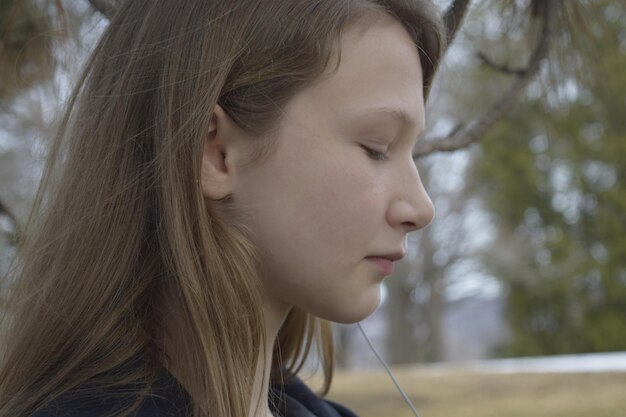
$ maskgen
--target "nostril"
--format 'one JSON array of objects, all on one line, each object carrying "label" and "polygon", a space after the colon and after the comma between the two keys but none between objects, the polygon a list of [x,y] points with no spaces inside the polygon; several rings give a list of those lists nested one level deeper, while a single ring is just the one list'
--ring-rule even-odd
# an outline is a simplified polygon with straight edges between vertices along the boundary
[{"label": "nostril", "polygon": [[415,230],[419,229],[420,228],[416,223],[408,221],[404,221],[406,222],[403,222],[403,226],[404,226],[410,229]]}]

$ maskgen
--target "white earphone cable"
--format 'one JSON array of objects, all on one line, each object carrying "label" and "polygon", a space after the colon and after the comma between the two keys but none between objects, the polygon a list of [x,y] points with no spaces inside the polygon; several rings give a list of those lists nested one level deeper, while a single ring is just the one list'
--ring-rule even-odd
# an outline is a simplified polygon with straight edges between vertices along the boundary
[{"label": "white earphone cable", "polygon": [[415,417],[420,417],[415,407],[397,381],[389,367],[380,355],[376,350],[368,337],[365,332],[360,323],[357,323],[357,325],[370,348],[373,352],[379,361],[383,366],[387,372],[393,382],[405,401],[412,411]]}]

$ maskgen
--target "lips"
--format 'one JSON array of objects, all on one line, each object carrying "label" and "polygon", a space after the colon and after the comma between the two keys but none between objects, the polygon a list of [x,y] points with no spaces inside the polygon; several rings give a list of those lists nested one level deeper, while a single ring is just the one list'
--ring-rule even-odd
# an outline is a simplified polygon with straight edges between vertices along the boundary
[{"label": "lips", "polygon": [[366,259],[370,262],[384,275],[389,275],[393,273],[394,269],[394,265],[392,261],[386,258],[382,257],[367,257]]},{"label": "lips", "polygon": [[406,253],[402,251],[398,251],[400,252],[394,252],[389,254],[385,254],[369,256],[366,258],[383,258],[393,262],[400,260],[406,255]]},{"label": "lips", "polygon": [[394,261],[399,260],[404,256],[401,254],[388,254],[390,255],[369,256],[365,258],[367,260],[376,267],[381,274],[385,275],[391,275],[394,271]]}]

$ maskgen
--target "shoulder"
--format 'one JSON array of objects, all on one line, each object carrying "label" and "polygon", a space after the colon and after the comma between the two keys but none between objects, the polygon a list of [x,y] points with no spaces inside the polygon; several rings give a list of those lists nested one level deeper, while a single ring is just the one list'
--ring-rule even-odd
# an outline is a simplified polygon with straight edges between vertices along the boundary
[{"label": "shoulder", "polygon": [[[131,406],[135,397],[129,395],[130,390],[123,387],[116,387],[94,394],[70,392],[58,398],[29,417],[107,417],[115,415]],[[278,417],[358,417],[355,413],[342,405],[320,397],[298,378],[294,378],[279,386],[273,385],[270,394],[270,403],[274,414]],[[191,402],[187,393],[169,373],[165,372],[154,385],[152,391],[143,400],[137,409],[129,417],[187,417],[191,416],[190,407]]]},{"label": "shoulder", "polygon": [[[88,393],[76,391],[65,394],[53,401],[34,413],[29,417],[109,417],[127,409],[132,406],[137,397],[132,390],[122,386],[108,389],[97,393]],[[143,399],[141,403],[129,417],[187,417],[191,415],[189,410],[190,401],[188,395],[172,376],[162,375],[152,388],[151,392]]]},{"label": "shoulder", "polygon": [[273,410],[277,417],[358,417],[353,411],[342,405],[332,401],[322,398],[311,390],[306,384],[296,377],[281,385],[273,385],[270,404],[271,403]]}]

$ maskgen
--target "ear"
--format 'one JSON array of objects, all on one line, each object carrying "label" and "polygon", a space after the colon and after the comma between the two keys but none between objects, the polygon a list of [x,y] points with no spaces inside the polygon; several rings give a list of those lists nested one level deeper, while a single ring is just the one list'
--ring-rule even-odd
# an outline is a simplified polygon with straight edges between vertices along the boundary
[{"label": "ear", "polygon": [[239,134],[238,129],[230,118],[220,106],[216,103],[211,119],[208,132],[205,138],[203,149],[201,172],[201,186],[204,197],[213,200],[218,200],[227,196],[233,192],[236,184],[235,169],[235,163],[238,150],[236,145],[240,142],[237,136]]}]

